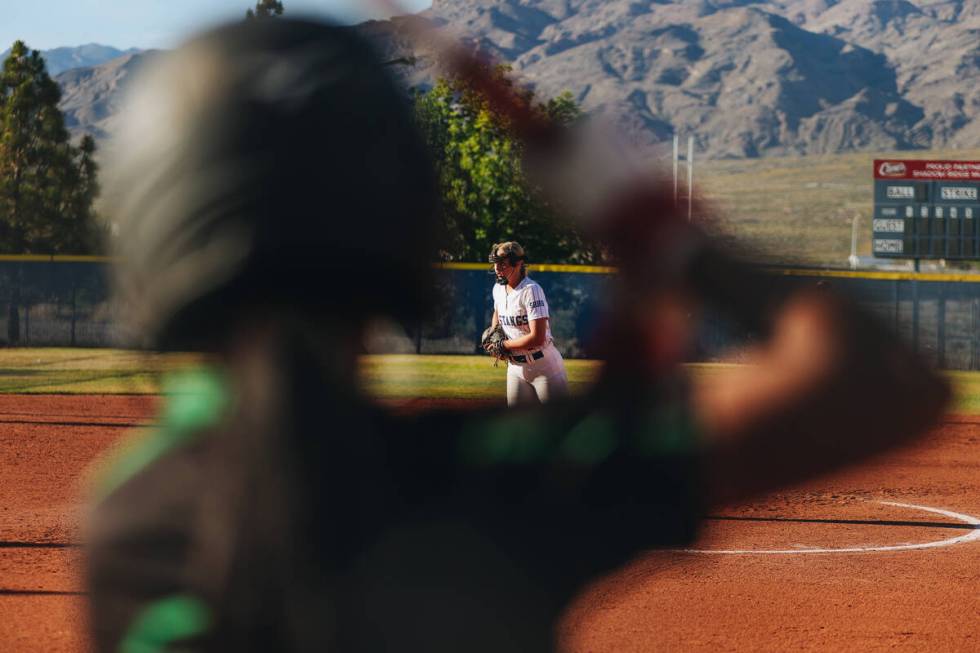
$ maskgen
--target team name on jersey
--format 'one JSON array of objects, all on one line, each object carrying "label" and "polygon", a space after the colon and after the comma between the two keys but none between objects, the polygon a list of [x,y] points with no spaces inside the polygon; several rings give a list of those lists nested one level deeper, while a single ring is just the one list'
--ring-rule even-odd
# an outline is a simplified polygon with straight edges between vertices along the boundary
[{"label": "team name on jersey", "polygon": [[528,324],[528,319],[527,315],[518,315],[514,316],[502,315],[498,315],[499,319],[502,325],[511,326],[519,326]]}]

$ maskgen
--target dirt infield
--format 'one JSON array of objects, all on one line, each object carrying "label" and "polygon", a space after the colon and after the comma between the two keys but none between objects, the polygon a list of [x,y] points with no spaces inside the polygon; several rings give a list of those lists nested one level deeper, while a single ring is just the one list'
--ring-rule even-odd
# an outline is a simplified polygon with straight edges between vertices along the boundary
[{"label": "dirt infield", "polygon": [[[649,552],[587,587],[568,610],[558,630],[561,649],[567,653],[637,651],[929,650],[964,651],[980,649],[980,439],[980,418],[949,416],[942,428],[914,447],[859,467],[743,505],[714,510],[692,551]],[[80,591],[78,542],[84,471],[133,425],[146,424],[155,410],[152,396],[0,396],[0,616],[0,651],[85,652],[84,598]],[[398,410],[418,410],[433,402],[397,406]]]},{"label": "dirt infield", "polygon": [[154,411],[155,398],[143,396],[0,395],[0,616],[0,651],[33,653],[45,651],[73,653],[85,651],[84,598],[78,595],[81,590],[77,549],[70,546],[80,540],[79,527],[82,515],[81,498],[85,493],[83,476],[92,463],[133,426],[146,422]]},{"label": "dirt infield", "polygon": [[[912,449],[896,452],[869,464],[766,497],[751,504],[720,509],[705,524],[701,538],[691,548],[716,553],[662,552],[647,554],[586,590],[567,614],[560,633],[565,651],[843,651],[972,651],[980,649],[980,540],[944,544],[954,538],[980,538],[980,520],[964,521],[965,517],[980,517],[980,419],[950,416],[942,428]],[[959,518],[927,511],[922,506],[962,514]],[[881,502],[908,504],[903,507]]]}]

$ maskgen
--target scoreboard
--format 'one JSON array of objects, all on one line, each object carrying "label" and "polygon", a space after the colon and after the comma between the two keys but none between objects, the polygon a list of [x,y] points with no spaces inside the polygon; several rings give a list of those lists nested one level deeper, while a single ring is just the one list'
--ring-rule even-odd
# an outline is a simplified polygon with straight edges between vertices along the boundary
[{"label": "scoreboard", "polygon": [[980,225],[980,162],[888,159],[874,161],[874,208],[872,224],[872,254],[877,257],[937,259],[980,259],[978,232]]}]

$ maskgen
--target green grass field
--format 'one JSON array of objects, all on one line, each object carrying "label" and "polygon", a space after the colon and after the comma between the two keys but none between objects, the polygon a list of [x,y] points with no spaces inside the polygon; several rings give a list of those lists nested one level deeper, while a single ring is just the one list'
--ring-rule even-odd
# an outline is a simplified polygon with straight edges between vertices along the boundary
[{"label": "green grass field", "polygon": [[[502,363],[495,369],[487,356],[398,355],[364,356],[361,367],[362,378],[369,393],[382,398],[402,399],[415,397],[485,399],[502,398],[504,393],[506,366]],[[572,392],[582,392],[593,379],[598,368],[597,361],[577,360],[566,360],[566,367]]]},{"label": "green grass field", "polygon": [[194,357],[186,355],[165,355],[107,349],[44,348],[0,348],[0,393],[136,394],[152,394],[158,392],[160,378],[167,370],[181,367],[193,361]]},{"label": "green grass field", "polygon": [[[42,348],[0,349],[0,393],[117,394],[154,394],[159,392],[161,378],[167,371],[192,364],[200,358],[188,354],[169,355],[117,350]],[[439,356],[387,355],[363,357],[361,366],[362,379],[368,394],[384,399],[433,398],[498,399],[503,397],[505,366],[494,368],[485,356]],[[980,372],[947,372],[955,391],[955,400],[949,412],[961,414],[980,414]],[[573,393],[582,393],[594,379],[600,365],[595,360],[567,360],[566,364]],[[695,380],[722,372],[729,364],[692,364],[687,367]]]}]

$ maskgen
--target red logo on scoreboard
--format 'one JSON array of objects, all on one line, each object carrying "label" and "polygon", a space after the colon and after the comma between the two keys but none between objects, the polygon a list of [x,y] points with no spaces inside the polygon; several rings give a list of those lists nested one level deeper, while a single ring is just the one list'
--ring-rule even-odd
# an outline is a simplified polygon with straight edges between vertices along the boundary
[{"label": "red logo on scoreboard", "polygon": [[878,167],[878,174],[883,177],[904,177],[906,174],[906,167],[905,163],[900,161],[896,162],[884,161]]}]

